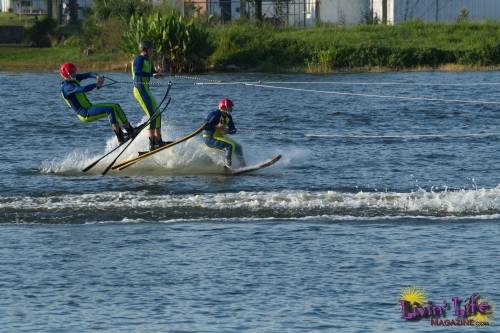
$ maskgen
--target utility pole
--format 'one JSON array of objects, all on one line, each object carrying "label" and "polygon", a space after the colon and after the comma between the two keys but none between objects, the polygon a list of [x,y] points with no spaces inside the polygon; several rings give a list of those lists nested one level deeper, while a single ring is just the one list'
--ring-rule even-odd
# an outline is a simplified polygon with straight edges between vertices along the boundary
[{"label": "utility pole", "polygon": [[382,0],[382,20],[383,24],[387,24],[387,0]]},{"label": "utility pole", "polygon": [[[321,20],[320,12],[321,8],[321,4],[320,0],[316,0],[315,5],[316,10],[315,13],[316,17],[315,18],[316,24],[320,24]],[[288,20],[288,15],[287,18]]]},{"label": "utility pole", "polygon": [[436,22],[440,21],[439,20],[439,0],[436,0]]},{"label": "utility pole", "polygon": [[69,23],[77,23],[78,19],[78,4],[77,0],[69,0],[69,5],[68,3],[69,11]]},{"label": "utility pole", "polygon": [[46,0],[47,10],[47,16],[49,19],[53,18],[52,7],[52,0]]},{"label": "utility pole", "polygon": [[247,1],[245,0],[240,0],[240,17],[243,18],[247,18]]},{"label": "utility pole", "polygon": [[257,21],[262,22],[262,0],[255,0],[255,17]]},{"label": "utility pole", "polygon": [[306,1],[308,0],[304,0],[303,11],[304,15],[303,13],[304,27],[306,27],[306,20],[307,10]]}]

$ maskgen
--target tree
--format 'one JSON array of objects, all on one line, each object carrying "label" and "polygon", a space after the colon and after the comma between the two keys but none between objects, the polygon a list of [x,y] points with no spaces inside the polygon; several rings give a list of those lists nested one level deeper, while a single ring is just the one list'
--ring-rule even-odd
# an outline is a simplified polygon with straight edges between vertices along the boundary
[{"label": "tree", "polygon": [[115,17],[120,18],[124,22],[128,23],[131,17],[136,14],[147,15],[151,12],[152,6],[149,1],[133,0],[93,0],[92,10],[97,19],[102,20],[106,20],[111,17]]},{"label": "tree", "polygon": [[68,0],[69,16],[69,23],[72,24],[77,23],[78,19],[78,4],[77,0]]}]

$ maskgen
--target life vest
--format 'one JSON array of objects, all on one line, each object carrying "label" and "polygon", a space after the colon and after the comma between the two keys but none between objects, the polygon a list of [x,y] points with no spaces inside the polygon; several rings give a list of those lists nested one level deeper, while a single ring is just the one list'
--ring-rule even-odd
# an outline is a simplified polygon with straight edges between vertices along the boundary
[{"label": "life vest", "polygon": [[[134,65],[132,62],[132,69],[131,67],[132,75],[132,80],[137,84],[141,84],[145,87],[149,87],[149,83],[151,78],[146,76],[143,76],[136,78],[134,70]],[[148,59],[144,58],[142,67],[141,72],[148,73],[152,73],[153,66],[151,61]]]},{"label": "life vest", "polygon": [[[87,109],[91,107],[92,105],[84,92],[78,92],[73,94],[69,97],[68,98],[63,95],[65,94],[61,92],[61,94],[64,100],[67,105],[75,110],[83,109]],[[81,86],[79,82],[80,81],[73,80],[75,81],[69,81],[71,82],[79,87]]]},{"label": "life vest", "polygon": [[224,125],[224,129],[216,129],[216,131],[214,133],[214,137],[222,137],[225,135],[224,130],[228,126],[229,122],[229,117],[228,117],[221,113],[221,115],[219,123],[220,124]]}]

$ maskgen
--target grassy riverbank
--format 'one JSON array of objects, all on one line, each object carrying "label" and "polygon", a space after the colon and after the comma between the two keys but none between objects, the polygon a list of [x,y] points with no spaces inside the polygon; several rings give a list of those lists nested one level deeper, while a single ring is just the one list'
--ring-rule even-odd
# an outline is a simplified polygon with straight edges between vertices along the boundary
[{"label": "grassy riverbank", "polygon": [[212,63],[237,65],[243,68],[255,68],[263,70],[286,70],[294,69],[312,72],[326,72],[342,70],[364,69],[368,70],[379,69],[397,70],[423,68],[437,68],[453,64],[457,67],[471,68],[495,66],[500,64],[500,23],[427,24],[415,22],[395,26],[373,25],[320,27],[312,29],[298,29],[276,30],[254,27],[233,25],[228,27],[218,26],[211,31],[217,47],[211,59]]},{"label": "grassy riverbank", "polygon": [[58,70],[61,63],[68,62],[73,62],[83,69],[88,70],[93,70],[120,71],[125,70],[127,65],[130,61],[128,57],[118,52],[100,52],[87,56],[77,47],[30,48],[26,47],[0,47],[0,70],[4,70],[47,71]]},{"label": "grassy riverbank", "polygon": [[0,26],[6,26],[19,25],[23,26],[28,27],[32,26],[35,21],[35,16],[36,18],[37,19],[41,19],[45,17],[45,15],[20,15],[12,13],[0,13]]},{"label": "grassy riverbank", "polygon": [[[347,26],[326,26],[306,29],[300,28],[279,29],[271,27],[246,24],[217,25],[208,28],[210,38],[214,51],[206,60],[207,69],[228,70],[283,72],[316,72],[323,73],[339,71],[360,71],[438,69],[451,70],[486,69],[497,68],[500,64],[500,23],[493,22],[481,23],[441,24],[426,24],[418,22],[413,22],[395,26],[373,25]],[[131,57],[118,52],[97,52],[88,56],[83,55],[79,48],[59,47],[44,49],[18,48],[4,48],[0,49],[0,69],[5,70],[41,70],[56,69],[63,61],[73,61],[82,68],[97,70],[124,70]]]}]

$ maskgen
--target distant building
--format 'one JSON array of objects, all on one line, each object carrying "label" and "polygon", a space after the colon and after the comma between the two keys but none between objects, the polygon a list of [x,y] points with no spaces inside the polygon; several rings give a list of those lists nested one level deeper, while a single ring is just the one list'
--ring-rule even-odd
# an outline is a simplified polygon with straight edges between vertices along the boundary
[{"label": "distant building", "polygon": [[370,20],[372,13],[370,7],[370,0],[322,0],[317,2],[316,11],[320,22],[342,24],[346,24],[350,25],[355,24],[364,23]]},{"label": "distant building", "polygon": [[[311,26],[319,22],[350,25],[370,22],[374,20],[383,23],[394,24],[417,19],[428,22],[453,22],[460,18],[472,21],[478,21],[487,19],[500,20],[500,0],[262,0],[262,15],[264,21],[278,25],[291,26]],[[256,10],[256,0],[142,0],[149,1],[154,5],[159,5],[166,2],[181,13],[188,16],[207,15],[213,15],[227,21],[238,19],[243,16],[254,17]],[[69,15],[69,6],[70,0],[0,0],[0,9],[3,13],[9,11],[22,15],[33,15],[46,14],[50,11],[51,16],[62,22],[67,22]],[[84,10],[92,5],[93,0],[76,0],[77,6],[74,13],[80,20],[83,16]]]},{"label": "distant building", "polygon": [[47,1],[39,0],[1,0],[1,12],[28,13],[42,13],[46,12],[46,7]]},{"label": "distant building", "polygon": [[[311,26],[318,22],[350,25],[378,21],[382,23],[395,24],[406,21],[418,19],[429,22],[454,22],[460,17],[473,21],[489,19],[500,20],[500,0],[262,0],[262,11],[264,20],[277,24],[295,26]],[[210,14],[220,17],[225,21],[237,19],[245,13],[251,17],[255,14],[255,0],[170,0],[179,2],[176,8],[183,7],[182,13],[189,15],[194,13],[205,14]],[[162,0],[151,0],[159,4]]]},{"label": "distant building", "polygon": [[500,20],[500,0],[370,0],[373,10],[373,14],[379,21],[394,24],[417,19],[428,22],[454,22],[460,17],[465,18],[471,21],[479,21],[487,19]]},{"label": "distant building", "polygon": [[224,21],[230,21],[235,19],[240,18],[240,9],[245,2],[237,0],[180,0],[180,4],[171,4],[177,9],[181,9],[180,11],[184,14],[189,16],[208,15],[213,15],[220,18]]},{"label": "distant building", "polygon": [[[49,10],[51,11],[50,15],[54,18],[61,18],[63,21],[69,7],[69,0],[1,0],[1,12],[12,12],[21,15],[31,15],[48,14]],[[83,17],[83,13],[84,9],[92,5],[92,0],[77,0],[77,14],[79,18]]]},{"label": "distant building", "polygon": [[[142,0],[148,1],[154,5],[159,5],[167,2],[171,7],[188,16],[207,15],[213,15],[220,18],[224,21],[229,21],[238,19],[243,15],[247,15],[252,18],[255,13],[255,0]],[[281,25],[305,26],[314,24],[316,21],[316,7],[320,0],[262,0],[262,12],[264,21]],[[0,0],[0,10],[3,12],[12,12],[21,15],[37,15],[49,13],[52,17],[63,23],[68,21],[70,9],[69,8],[70,0]],[[77,0],[77,15],[78,19],[83,19],[84,9],[92,6],[92,0]],[[349,3],[349,0],[323,0],[326,2],[331,1]],[[351,13],[349,9],[348,21]],[[356,2],[361,0],[351,0]]]},{"label": "distant building", "polygon": [[[314,24],[316,20],[316,7],[318,0],[262,0],[262,17],[265,22],[272,23],[277,25],[294,26],[305,26]],[[241,18],[243,16],[254,17],[256,12],[256,0],[184,0],[184,13],[187,15],[213,15],[220,18],[224,21],[229,21]]]}]

